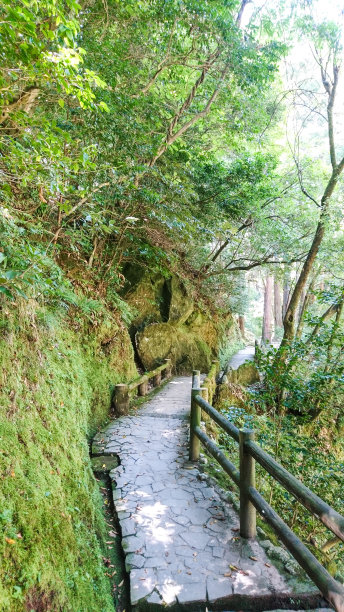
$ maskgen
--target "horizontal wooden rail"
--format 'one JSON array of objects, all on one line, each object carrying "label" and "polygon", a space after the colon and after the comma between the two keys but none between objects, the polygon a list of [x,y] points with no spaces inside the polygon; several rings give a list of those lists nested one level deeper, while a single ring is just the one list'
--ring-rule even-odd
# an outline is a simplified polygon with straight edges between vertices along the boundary
[{"label": "horizontal wooden rail", "polygon": [[344,517],[337,512],[279,464],[267,453],[260,448],[255,442],[249,441],[244,444],[249,452],[262,467],[291,493],[297,498],[299,502],[318,518],[336,535],[344,542]]},{"label": "horizontal wooden rail", "polygon": [[[272,527],[278,536],[325,597],[334,607],[337,612],[344,612],[344,587],[332,577],[316,558],[271,507],[255,488],[255,460],[259,463],[271,476],[279,482],[291,493],[309,510],[340,538],[344,541],[344,518],[279,464],[254,441],[254,432],[250,430],[237,428],[202,397],[203,389],[192,388],[190,424],[190,459],[195,461],[199,459],[200,441],[240,489],[240,535],[245,538],[254,537],[256,533],[256,520],[255,515],[256,509]],[[201,421],[201,409],[207,413],[215,422],[239,444],[240,454],[240,472],[235,466],[200,427]]]},{"label": "horizontal wooden rail", "polygon": [[160,374],[169,367],[169,364],[170,360],[166,360],[166,363],[165,363],[160,366],[136,379],[130,383],[129,382],[128,387],[129,391],[133,391],[134,390],[142,384],[149,381],[151,379]]},{"label": "horizontal wooden rail", "polygon": [[225,471],[232,479],[236,483],[238,487],[240,483],[240,472],[235,466],[218,447],[201,429],[198,425],[195,429],[195,434],[207,449],[211,455],[215,458]]},{"label": "horizontal wooden rail", "polygon": [[[128,384],[124,383],[115,385],[113,400],[116,412],[119,414],[125,414],[129,408],[131,395],[137,388],[139,396],[145,396],[148,392],[148,384],[151,379],[153,382],[153,387],[159,386],[162,380],[170,378],[171,374],[171,359],[165,359],[165,363],[151,371],[144,374]],[[164,379],[161,377],[164,372],[165,374]]]},{"label": "horizontal wooden rail", "polygon": [[[344,590],[341,586],[323,567],[316,558],[284,522],[264,499],[254,487],[248,487],[246,493],[249,499],[258,511],[272,527],[294,557],[312,579],[329,602],[338,605],[341,601],[340,597],[344,596]],[[237,469],[211,439],[197,426],[194,431],[196,435],[208,451],[218,462],[232,479],[239,488],[240,486],[240,473]]]},{"label": "horizontal wooden rail", "polygon": [[337,612],[344,612],[344,587],[332,577],[316,558],[264,499],[254,487],[248,487],[247,494],[250,500],[259,512],[271,526],[293,556],[319,589],[323,595],[334,607]]},{"label": "horizontal wooden rail", "polygon": [[195,400],[198,405],[227,433],[237,442],[239,442],[239,429],[236,427],[227,419],[222,415],[212,406],[198,394],[195,395]]}]

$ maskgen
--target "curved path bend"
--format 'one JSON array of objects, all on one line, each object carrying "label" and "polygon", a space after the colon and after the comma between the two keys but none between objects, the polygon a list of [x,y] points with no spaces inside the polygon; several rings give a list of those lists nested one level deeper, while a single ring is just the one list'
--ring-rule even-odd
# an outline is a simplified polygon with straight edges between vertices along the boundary
[{"label": "curved path bend", "polygon": [[233,355],[229,361],[227,367],[235,370],[247,361],[253,361],[255,353],[255,347],[251,345],[248,345]]},{"label": "curved path bend", "polygon": [[[230,610],[250,609],[255,611],[277,608],[282,602],[286,608],[294,607],[288,602],[295,601],[295,591],[267,557],[264,550],[257,541],[247,541],[238,536],[239,521],[236,512],[222,500],[218,491],[208,484],[205,475],[200,472],[197,465],[188,462],[188,422],[191,386],[191,377],[177,377],[168,382],[159,393],[133,414],[119,418],[98,434],[93,444],[93,455],[117,454],[121,465],[110,472],[114,488],[113,497],[121,528],[126,567],[129,573],[131,602],[134,609],[161,609],[166,606],[178,609],[200,610],[220,608]],[[299,593],[299,600],[309,597]],[[304,590],[299,584],[297,591]]]}]

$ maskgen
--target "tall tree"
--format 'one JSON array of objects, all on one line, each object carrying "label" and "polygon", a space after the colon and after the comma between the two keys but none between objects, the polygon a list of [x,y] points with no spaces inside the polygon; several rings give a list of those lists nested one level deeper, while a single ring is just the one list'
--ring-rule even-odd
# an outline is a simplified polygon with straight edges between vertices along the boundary
[{"label": "tall tree", "polygon": [[274,278],[274,315],[275,331],[277,327],[278,328],[281,328],[283,324],[282,311],[281,286],[280,288],[280,285],[279,280],[275,275]]},{"label": "tall tree", "polygon": [[[333,27],[324,30],[323,26],[317,29],[313,23],[311,28],[307,22],[307,33],[318,34],[318,46],[314,48],[314,56],[319,67],[323,88],[327,97],[326,115],[327,119],[328,142],[331,171],[322,195],[319,201],[307,191],[304,185],[301,167],[298,159],[295,157],[299,175],[300,185],[303,193],[319,207],[320,213],[311,245],[293,289],[283,322],[284,326],[284,333],[281,347],[288,345],[295,337],[297,326],[297,314],[301,299],[314,266],[317,256],[325,235],[326,225],[331,204],[331,199],[340,177],[344,169],[344,156],[337,161],[336,139],[334,123],[334,108],[340,71],[339,55],[341,48],[338,30]],[[277,357],[281,358],[283,352]]]},{"label": "tall tree", "polygon": [[274,302],[273,297],[274,293],[274,279],[272,275],[268,274],[265,279],[264,284],[264,307],[263,316],[262,339],[262,343],[264,344],[272,342],[273,328],[274,328],[273,321],[273,314]]}]

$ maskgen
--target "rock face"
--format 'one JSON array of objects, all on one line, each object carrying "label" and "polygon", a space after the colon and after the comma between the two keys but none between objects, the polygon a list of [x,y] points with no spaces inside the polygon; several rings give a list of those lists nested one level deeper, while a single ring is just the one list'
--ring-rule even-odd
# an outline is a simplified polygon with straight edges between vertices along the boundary
[{"label": "rock face", "polygon": [[170,282],[171,295],[169,313],[169,322],[181,325],[186,322],[195,310],[195,305],[192,299],[188,296],[185,288],[181,282],[177,278],[173,277]]},{"label": "rock face", "polygon": [[[215,356],[215,352],[206,342],[183,326],[178,327],[170,323],[155,323],[147,326],[143,331],[136,334],[136,347],[142,363],[147,371],[152,369],[165,358],[171,358],[179,372],[188,372],[196,368],[206,372],[210,369],[211,361]],[[217,336],[215,329],[213,337]]]},{"label": "rock face", "polygon": [[240,333],[236,322],[230,312],[221,317],[206,311],[199,306],[192,297],[183,282],[175,276],[167,279],[158,274],[153,275],[143,271],[139,274],[137,270],[124,270],[127,281],[124,291],[124,298],[136,312],[131,327],[130,332],[135,345],[138,357],[146,371],[150,370],[162,363],[165,358],[171,358],[177,372],[186,373],[194,369],[209,370],[212,359],[216,358],[218,354],[219,343],[226,336],[234,341],[238,339]]}]

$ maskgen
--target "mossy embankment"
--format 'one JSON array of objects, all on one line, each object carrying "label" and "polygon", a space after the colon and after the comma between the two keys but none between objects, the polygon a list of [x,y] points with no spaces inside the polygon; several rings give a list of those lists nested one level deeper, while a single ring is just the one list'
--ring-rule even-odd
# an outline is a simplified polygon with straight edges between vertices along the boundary
[{"label": "mossy embankment", "polygon": [[99,491],[90,467],[88,438],[109,415],[111,384],[134,377],[136,372],[130,340],[124,325],[112,315],[103,315],[93,323],[66,317],[43,308],[34,303],[25,301],[20,305],[2,308],[0,347],[2,359],[1,377],[0,448],[1,481],[0,494],[0,553],[2,561],[0,572],[0,610],[15,612],[23,610],[77,612],[96,611],[113,612],[114,608],[110,586],[103,562],[106,527],[102,513]]}]

